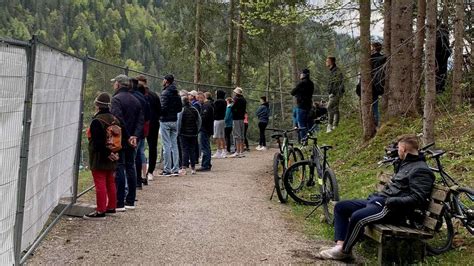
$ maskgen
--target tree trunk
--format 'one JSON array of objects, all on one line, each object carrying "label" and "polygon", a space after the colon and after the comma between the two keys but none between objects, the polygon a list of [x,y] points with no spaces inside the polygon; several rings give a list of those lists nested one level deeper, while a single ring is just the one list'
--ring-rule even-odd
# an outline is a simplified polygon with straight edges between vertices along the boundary
[{"label": "tree trunk", "polygon": [[391,39],[391,54],[392,58],[390,78],[390,87],[391,85],[388,112],[388,116],[394,118],[398,118],[405,115],[407,108],[406,100],[409,99],[412,91],[412,63],[413,43],[411,37],[413,33],[412,25],[413,1],[409,0],[398,0],[392,2]]},{"label": "tree trunk", "polygon": [[449,27],[449,12],[450,14],[449,7],[449,1],[453,1],[451,0],[443,0],[442,3],[442,15],[441,13],[442,19],[442,23]]},{"label": "tree trunk", "polygon": [[425,97],[424,106],[423,129],[423,139],[425,144],[428,143],[434,142],[435,107],[436,95],[436,73],[435,75],[436,67],[435,59],[436,37],[436,0],[427,0],[427,4],[426,39],[426,43],[425,62],[426,66],[425,77]]},{"label": "tree trunk", "polygon": [[371,0],[360,0],[360,37],[361,49],[360,54],[361,62],[360,60],[361,78],[361,107],[363,131],[363,139],[366,141],[372,138],[376,133],[374,117],[372,110],[372,85],[371,76],[370,47],[370,32]]},{"label": "tree trunk", "polygon": [[267,64],[268,62],[267,69],[267,79],[266,92],[266,96],[269,100],[270,83],[271,79],[271,47],[269,42],[268,45],[268,53]]},{"label": "tree trunk", "polygon": [[[280,100],[280,108],[281,110],[280,121],[285,121],[285,120],[284,113],[285,115],[284,108],[284,104],[282,86],[282,73],[281,64],[278,64],[278,78],[279,82]],[[274,121],[274,114],[272,114],[272,118]],[[281,124],[280,125],[281,127]]]},{"label": "tree trunk", "polygon": [[227,69],[227,86],[232,86],[233,63],[233,54],[234,32],[233,22],[234,10],[234,0],[230,0],[229,3],[229,16],[227,42],[227,55],[226,59]]},{"label": "tree trunk", "polygon": [[455,29],[454,56],[453,81],[451,104],[453,109],[456,109],[461,104],[462,98],[461,84],[462,80],[463,51],[464,43],[463,44],[464,22],[464,11],[463,0],[456,0],[456,13],[454,22],[455,24]]},{"label": "tree trunk", "polygon": [[296,28],[295,26],[293,27],[291,45],[290,49],[291,55],[291,61],[292,77],[293,85],[295,86],[297,85],[299,81],[299,77],[298,72],[299,72],[297,62],[297,43],[296,36],[297,36],[296,32]]},{"label": "tree trunk", "polygon": [[422,113],[421,98],[420,93],[422,84],[423,70],[423,52],[425,36],[425,30],[426,8],[426,0],[418,0],[418,9],[416,26],[415,45],[413,59],[413,82],[414,88],[413,99],[413,103],[410,107],[412,113]]},{"label": "tree trunk", "polygon": [[202,19],[201,10],[202,0],[197,0],[196,3],[196,14],[195,20],[196,18],[195,29],[195,46],[194,53],[195,51],[194,72],[194,81],[195,85],[194,85],[196,90],[199,90],[199,86],[196,84],[201,82],[201,64],[200,60],[201,58],[202,42],[201,37],[202,39]]},{"label": "tree trunk", "polygon": [[238,15],[238,25],[236,49],[236,56],[235,77],[235,82],[236,86],[241,86],[241,64],[242,50],[243,36],[242,19],[241,15],[242,9],[242,5],[240,5]]},{"label": "tree trunk", "polygon": [[[384,40],[383,47],[384,53],[387,58],[390,58],[391,52],[391,6],[392,0],[384,0],[384,29],[383,34]],[[387,60],[385,67],[385,88],[384,86],[385,91],[382,97],[382,114],[387,114],[389,98],[391,89],[390,84],[390,70],[391,60]]]}]

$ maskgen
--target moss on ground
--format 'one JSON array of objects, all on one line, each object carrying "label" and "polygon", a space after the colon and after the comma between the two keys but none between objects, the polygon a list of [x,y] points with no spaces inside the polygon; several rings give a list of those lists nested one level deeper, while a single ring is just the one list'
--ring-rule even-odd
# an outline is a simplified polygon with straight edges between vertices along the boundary
[{"label": "moss on ground", "polygon": [[[366,143],[361,141],[362,131],[359,117],[357,113],[344,118],[339,125],[332,133],[327,134],[323,127],[319,135],[319,143],[331,145],[335,148],[329,152],[329,161],[336,174],[339,186],[340,199],[364,198],[374,190],[378,173],[382,171],[390,173],[393,169],[387,168],[378,168],[377,162],[382,159],[384,152],[384,147],[399,135],[407,133],[422,133],[422,119],[405,118],[400,122],[389,121],[384,123],[379,130],[376,137]],[[436,126],[436,148],[448,151],[442,158],[442,162],[447,172],[463,185],[474,188],[473,172],[474,168],[474,112],[466,109],[454,114],[445,114],[437,117]],[[426,263],[437,265],[455,264],[460,265],[471,265],[474,260],[474,239],[464,228],[460,227],[454,242],[459,245],[447,253],[437,256],[427,258]],[[313,209],[309,207],[301,206],[291,203],[293,207],[293,212],[305,225],[305,230],[308,235],[315,239],[333,240],[333,228],[321,222],[322,211],[318,211],[308,219],[303,218]],[[369,241],[365,241],[356,247],[356,252],[364,257],[368,264],[375,264],[377,254],[375,245]]]}]

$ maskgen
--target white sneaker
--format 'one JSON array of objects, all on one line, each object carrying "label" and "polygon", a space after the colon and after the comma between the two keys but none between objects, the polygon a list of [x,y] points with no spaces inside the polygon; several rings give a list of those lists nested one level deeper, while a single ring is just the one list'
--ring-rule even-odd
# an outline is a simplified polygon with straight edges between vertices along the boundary
[{"label": "white sneaker", "polygon": [[180,176],[183,176],[187,174],[186,169],[180,169],[178,172]]},{"label": "white sneaker", "polygon": [[333,126],[329,125],[327,127],[326,133],[328,133],[332,132],[332,127]]},{"label": "white sneaker", "polygon": [[265,146],[261,146],[263,147],[259,150],[264,151],[268,150],[267,149],[267,147]]},{"label": "white sneaker", "polygon": [[241,158],[245,157],[245,155],[242,151],[242,153],[239,153],[238,157]]},{"label": "white sneaker", "polygon": [[116,208],[116,212],[125,212],[126,210],[126,208],[124,207],[120,208]]},{"label": "white sneaker", "polygon": [[257,150],[261,150],[262,146],[258,145],[255,149]]},{"label": "white sneaker", "polygon": [[236,152],[231,155],[227,157],[231,158],[238,158],[239,157],[239,153],[237,152]]},{"label": "white sneaker", "polygon": [[147,176],[148,181],[153,181],[154,177],[152,173],[148,173]]},{"label": "white sneaker", "polygon": [[192,175],[195,175],[196,174],[196,170],[194,169],[192,169],[191,172]]},{"label": "white sneaker", "polygon": [[226,151],[224,149],[221,154],[222,158],[227,158],[228,156]]},{"label": "white sneaker", "polygon": [[137,208],[136,207],[135,205],[125,205],[125,209],[133,210]]},{"label": "white sneaker", "polygon": [[212,158],[221,158],[221,151],[219,150],[217,150],[215,154],[210,157]]},{"label": "white sneaker", "polygon": [[333,260],[345,260],[353,258],[352,254],[351,253],[349,254],[343,253],[342,248],[342,246],[338,245],[328,249],[323,250],[319,253],[319,257],[322,259]]}]

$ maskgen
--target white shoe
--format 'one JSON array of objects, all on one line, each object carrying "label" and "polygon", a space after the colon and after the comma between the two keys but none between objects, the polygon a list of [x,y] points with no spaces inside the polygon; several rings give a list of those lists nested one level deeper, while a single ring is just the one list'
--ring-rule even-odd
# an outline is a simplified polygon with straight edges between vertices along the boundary
[{"label": "white shoe", "polygon": [[126,208],[124,207],[120,208],[116,208],[116,212],[125,212],[126,210]]},{"label": "white shoe", "polygon": [[196,174],[196,170],[194,169],[192,169],[191,172],[192,175],[195,175]]},{"label": "white shoe", "polygon": [[333,126],[329,125],[327,127],[326,133],[328,133],[332,132],[332,127]]},{"label": "white shoe", "polygon": [[257,150],[261,150],[262,146],[258,145],[255,149]]},{"label": "white shoe", "polygon": [[180,176],[183,176],[187,174],[186,169],[180,169],[178,172]]},{"label": "white shoe", "polygon": [[319,253],[319,257],[323,259],[332,260],[344,260],[353,258],[352,254],[351,253],[349,254],[343,253],[341,245],[337,245],[333,247],[328,249],[323,250]]},{"label": "white shoe", "polygon": [[147,176],[148,181],[153,181],[154,177],[152,173],[148,173]]},{"label": "white shoe", "polygon": [[226,151],[224,149],[221,154],[222,159],[223,158],[227,158],[228,156]]},{"label": "white shoe", "polygon": [[268,148],[265,146],[263,146],[261,150],[264,151],[266,151]]},{"label": "white shoe", "polygon": [[238,158],[239,157],[239,153],[236,152],[231,155],[227,157],[231,158]]},{"label": "white shoe", "polygon": [[238,157],[241,158],[245,157],[245,155],[242,151],[242,153],[239,153]]},{"label": "white shoe", "polygon": [[136,206],[134,205],[125,205],[125,209],[132,210],[136,209]]},{"label": "white shoe", "polygon": [[221,151],[219,150],[217,150],[215,154],[210,157],[212,158],[221,158]]}]

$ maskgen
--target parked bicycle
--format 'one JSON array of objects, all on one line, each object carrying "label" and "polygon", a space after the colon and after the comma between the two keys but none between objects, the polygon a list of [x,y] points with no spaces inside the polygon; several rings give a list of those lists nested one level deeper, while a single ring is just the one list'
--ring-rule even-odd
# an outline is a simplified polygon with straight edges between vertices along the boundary
[{"label": "parked bicycle", "polygon": [[288,129],[290,130],[284,130],[272,128],[265,129],[275,132],[271,136],[272,139],[275,139],[278,144],[279,152],[275,153],[273,160],[274,188],[270,200],[272,199],[275,192],[277,193],[278,198],[281,203],[286,203],[288,200],[288,195],[285,189],[282,178],[284,173],[287,168],[297,161],[304,160],[304,156],[302,152],[299,148],[293,146],[293,143],[290,142],[288,136],[289,133],[299,130],[298,128]]},{"label": "parked bicycle", "polygon": [[474,208],[473,204],[474,200],[474,190],[470,188],[460,186],[458,182],[445,171],[440,159],[445,153],[445,151],[439,150],[428,150],[427,152],[436,163],[436,167],[429,167],[436,173],[438,173],[441,178],[441,182],[445,187],[449,188],[449,193],[444,205],[443,216],[442,222],[439,222],[435,230],[435,236],[431,239],[427,241],[427,249],[429,253],[436,255],[440,254],[449,250],[452,246],[454,234],[453,220],[458,219],[472,236],[474,233]]},{"label": "parked bicycle", "polygon": [[[473,204],[474,198],[474,190],[470,188],[460,186],[456,180],[445,171],[440,159],[445,153],[445,151],[437,150],[429,150],[434,144],[434,142],[420,149],[420,153],[430,155],[429,159],[433,159],[436,163],[436,167],[430,167],[430,169],[440,176],[442,185],[449,189],[449,193],[444,203],[444,207],[440,215],[442,219],[438,222],[434,231],[434,237],[426,241],[427,245],[427,251],[433,255],[437,255],[447,251],[451,248],[454,236],[454,232],[453,219],[458,219],[471,235],[474,234],[474,208]],[[396,155],[396,146],[386,149],[388,156],[379,164],[392,164],[397,165],[398,157]],[[413,226],[418,228],[422,227],[423,221],[416,220],[416,212],[414,218],[411,222]],[[423,218],[423,215],[418,216]]]},{"label": "parked bicycle", "polygon": [[307,216],[309,217],[318,207],[323,206],[325,218],[327,223],[332,224],[334,220],[333,214],[329,209],[329,201],[339,201],[339,196],[337,180],[334,172],[330,167],[327,159],[328,157],[327,152],[333,147],[328,145],[318,146],[316,137],[309,133],[303,142],[313,141],[312,150],[310,159],[297,162],[290,166],[286,171],[283,179],[288,195],[298,203],[317,207]]}]

